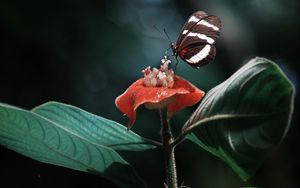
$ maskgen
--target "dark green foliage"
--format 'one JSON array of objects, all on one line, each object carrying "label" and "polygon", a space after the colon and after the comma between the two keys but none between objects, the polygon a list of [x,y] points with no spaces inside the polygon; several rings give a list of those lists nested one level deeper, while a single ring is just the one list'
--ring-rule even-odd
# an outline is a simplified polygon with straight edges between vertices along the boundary
[{"label": "dark green foliage", "polygon": [[0,104],[0,144],[21,154],[36,160],[47,163],[61,166],[81,171],[90,172],[104,177],[123,187],[143,187],[143,183],[129,164],[116,152],[112,149],[133,150],[143,150],[153,148],[153,146],[142,143],[143,139],[132,132],[128,132],[126,128],[114,122],[94,115],[77,108],[71,106],[53,102],[49,102],[34,109],[33,112],[28,111],[4,104]]},{"label": "dark green foliage", "polygon": [[187,138],[226,162],[244,181],[253,175],[263,161],[273,149],[277,147],[288,131],[289,126],[293,109],[293,86],[277,66],[272,62],[263,58],[255,58],[246,64],[228,79],[208,92],[198,108],[190,118],[183,128],[183,133],[187,134]]}]

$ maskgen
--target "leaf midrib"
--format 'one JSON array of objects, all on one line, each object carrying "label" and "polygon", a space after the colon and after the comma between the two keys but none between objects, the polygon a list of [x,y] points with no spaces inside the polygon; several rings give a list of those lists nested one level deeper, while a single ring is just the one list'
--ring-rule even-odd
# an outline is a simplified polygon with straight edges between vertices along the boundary
[{"label": "leaf midrib", "polygon": [[[151,140],[141,137],[140,136],[141,141],[134,142],[120,143],[113,144],[109,145],[99,145],[103,147],[107,147],[109,148],[107,149],[112,149],[108,147],[114,146],[125,145],[150,145],[154,148],[160,145],[160,143],[153,141],[155,140]],[[33,113],[47,120],[56,124],[56,123],[44,116],[39,114],[40,113],[35,113],[35,111],[40,110],[48,111],[48,110],[53,113],[54,113],[52,110],[43,108],[43,106],[54,104],[65,106],[70,108],[71,109],[80,109],[71,105],[63,104],[57,102],[53,102],[53,101],[41,105],[32,109],[31,113]],[[100,121],[104,121],[100,118],[92,113],[86,112],[87,114]],[[131,131],[130,132],[129,136],[130,136],[135,139],[139,139],[136,137],[140,137],[137,134]],[[123,133],[120,131],[124,128],[123,127],[119,127],[115,129],[116,132],[121,133]],[[53,106],[65,112],[67,112],[65,110],[58,106]],[[89,120],[92,125],[96,127],[97,127],[95,123]],[[110,120],[106,120],[108,124],[112,121]],[[72,131],[68,129],[66,127],[65,130]],[[70,116],[74,117],[74,116],[69,114]],[[120,139],[123,139],[123,137],[120,137]],[[76,135],[75,131],[74,134]],[[99,144],[94,143],[97,145]]]},{"label": "leaf midrib", "polygon": [[[105,149],[110,150],[112,152],[114,152],[115,151],[105,146],[100,145],[90,141],[76,134],[69,130],[64,128],[60,125],[38,114],[32,112],[17,108],[14,108],[14,110],[17,110],[22,111],[26,113],[32,114],[48,122],[56,127],[60,129],[66,133],[74,136],[75,137],[76,137],[82,141],[85,141],[91,144],[92,145]],[[60,154],[61,153],[57,151],[52,148],[45,143],[44,142],[44,141],[38,138],[33,135],[32,135],[30,131],[26,131],[31,137],[36,139],[40,142],[44,144],[48,148],[54,151],[55,151]],[[10,122],[13,122],[15,124],[13,120],[10,120]],[[123,162],[127,163],[124,161],[122,161],[122,158],[120,158],[122,162]],[[66,155],[62,155],[60,156],[64,156]],[[75,159],[74,161],[76,161]],[[86,164],[85,166],[87,166]]]},{"label": "leaf midrib", "polygon": [[240,118],[262,117],[266,117],[275,115],[280,114],[284,112],[289,110],[290,109],[286,109],[281,111],[269,113],[251,114],[219,114],[207,117],[204,118],[190,125],[185,124],[182,130],[183,134],[187,134],[193,130],[191,129],[195,129],[194,128],[203,124],[208,123],[214,121],[231,119]]},{"label": "leaf midrib", "polygon": [[[42,144],[47,148],[54,152],[55,153],[72,161],[74,161],[81,164],[81,165],[93,170],[98,171],[96,168],[91,167],[88,165],[80,161],[76,160],[73,158],[69,157],[69,156],[62,153],[58,150],[57,150],[52,147],[51,147],[42,140],[31,134],[31,132],[27,131],[26,132],[28,133],[25,133],[38,142]],[[14,125],[17,125],[14,121],[10,120],[9,121],[10,123]]]}]

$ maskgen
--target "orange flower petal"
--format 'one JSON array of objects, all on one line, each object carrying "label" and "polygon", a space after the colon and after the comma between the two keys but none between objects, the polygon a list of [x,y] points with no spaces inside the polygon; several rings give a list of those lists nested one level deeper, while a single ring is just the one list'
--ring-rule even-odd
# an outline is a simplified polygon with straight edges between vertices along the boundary
[{"label": "orange flower petal", "polygon": [[199,102],[205,94],[205,92],[199,89],[189,82],[177,76],[175,78],[175,83],[173,87],[176,88],[185,88],[188,92],[189,93],[181,94],[183,93],[178,93],[176,94],[174,102],[171,103],[168,107],[168,116],[169,118],[173,116],[176,112],[188,106],[191,106]]},{"label": "orange flower petal", "polygon": [[129,130],[135,122],[136,114],[136,109],[141,105],[145,103],[159,103],[169,98],[174,96],[174,100],[171,100],[171,102],[168,106],[168,116],[171,117],[175,113],[180,110],[188,106],[190,106],[198,102],[204,96],[204,92],[197,88],[187,81],[177,76],[175,76],[174,84],[172,88],[164,87],[148,87],[144,86],[144,79],[142,78],[133,83],[123,94],[116,98],[115,102],[116,106],[130,119],[128,126]]}]

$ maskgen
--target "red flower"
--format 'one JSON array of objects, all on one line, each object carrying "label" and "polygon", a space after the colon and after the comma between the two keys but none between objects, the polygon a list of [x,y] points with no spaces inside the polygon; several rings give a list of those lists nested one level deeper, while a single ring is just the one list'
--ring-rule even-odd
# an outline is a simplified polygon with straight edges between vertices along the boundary
[{"label": "red flower", "polygon": [[161,109],[166,107],[168,110],[168,119],[172,116],[178,111],[188,106],[191,106],[200,101],[203,96],[204,96],[204,92],[197,88],[189,82],[174,74],[173,70],[167,68],[170,60],[166,59],[162,59],[162,65],[160,70],[154,68],[151,72],[150,67],[149,67],[144,70],[144,78],[139,79],[130,86],[123,94],[116,98],[115,103],[119,110],[123,112],[130,120],[128,127],[130,129],[134,123],[136,115],[136,111],[139,106],[143,104],[150,109]]}]

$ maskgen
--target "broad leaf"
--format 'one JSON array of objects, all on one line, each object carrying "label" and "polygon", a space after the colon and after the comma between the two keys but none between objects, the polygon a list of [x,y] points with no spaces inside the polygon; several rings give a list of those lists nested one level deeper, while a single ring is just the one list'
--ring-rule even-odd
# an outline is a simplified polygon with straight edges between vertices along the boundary
[{"label": "broad leaf", "polygon": [[0,144],[21,154],[41,162],[57,165],[73,169],[97,174],[106,178],[112,181],[121,187],[144,187],[143,183],[136,174],[132,167],[113,150],[102,146],[81,136],[75,132],[69,130],[57,123],[48,120],[41,116],[34,113],[11,106],[3,104],[0,104]]},{"label": "broad leaf", "polygon": [[244,180],[246,180],[253,175],[263,161],[274,148],[276,148],[286,134],[288,130],[289,125],[293,108],[293,86],[282,72],[277,65],[266,59],[260,58],[255,58],[246,64],[228,79],[208,92],[198,108],[183,127],[183,134],[188,134],[187,138],[223,160]]},{"label": "broad leaf", "polygon": [[59,124],[66,129],[84,138],[92,141],[100,145],[106,146],[116,150],[120,150],[141,151],[150,149],[156,147],[147,140],[143,138],[131,131],[127,131],[125,127],[115,122],[95,115],[73,106],[60,103],[56,102],[49,102],[44,104],[33,109],[32,111],[55,123]]}]

